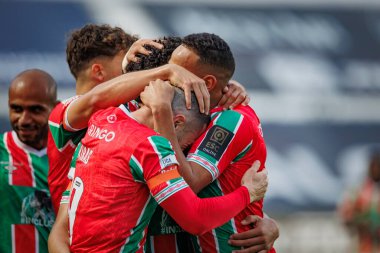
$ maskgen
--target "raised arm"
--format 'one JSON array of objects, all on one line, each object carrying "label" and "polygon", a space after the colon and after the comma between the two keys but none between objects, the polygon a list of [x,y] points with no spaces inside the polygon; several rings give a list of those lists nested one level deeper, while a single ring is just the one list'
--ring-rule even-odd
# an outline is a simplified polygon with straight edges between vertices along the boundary
[{"label": "raised arm", "polygon": [[[79,98],[70,105],[66,111],[64,127],[68,130],[77,129],[82,129],[87,127],[87,123],[92,114],[98,110],[117,105],[127,102],[138,97],[140,93],[149,82],[158,78],[165,80],[168,80],[173,84],[180,87],[187,87],[190,93],[191,90],[198,91],[199,95],[197,98],[201,105],[203,103],[203,111],[208,112],[209,108],[209,96],[204,81],[185,69],[175,64],[166,64],[166,65],[153,69],[128,73],[110,80],[97,86]],[[205,88],[207,93],[203,92]]]}]

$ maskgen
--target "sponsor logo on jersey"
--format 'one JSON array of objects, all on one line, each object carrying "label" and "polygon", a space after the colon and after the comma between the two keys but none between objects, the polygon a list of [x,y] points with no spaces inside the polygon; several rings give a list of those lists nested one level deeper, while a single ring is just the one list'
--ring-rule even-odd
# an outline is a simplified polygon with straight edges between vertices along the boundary
[{"label": "sponsor logo on jersey", "polygon": [[90,158],[93,153],[93,150],[89,149],[91,148],[86,147],[83,145],[82,145],[79,152],[78,156],[78,160],[82,161],[83,163],[87,164]]},{"label": "sponsor logo on jersey", "polygon": [[199,151],[200,150],[209,155],[217,160],[219,160],[223,153],[226,148],[230,142],[233,136],[233,133],[227,129],[224,128],[220,126],[214,126],[207,132],[206,136],[202,142],[199,147]]},{"label": "sponsor logo on jersey", "polygon": [[160,225],[161,227],[161,234],[174,234],[179,232],[183,232],[184,230],[178,225],[176,223],[167,213],[167,212],[163,210],[162,212]]},{"label": "sponsor logo on jersey", "polygon": [[94,125],[95,124],[91,124],[87,132],[87,133],[90,137],[95,138],[100,140],[104,139],[107,142],[111,142],[115,137],[115,132],[107,130],[108,129],[103,129]]},{"label": "sponsor logo on jersey", "polygon": [[169,166],[174,164],[178,164],[177,160],[175,156],[176,155],[169,155],[165,157],[160,160],[160,164],[162,169]]},{"label": "sponsor logo on jersey", "polygon": [[112,115],[107,116],[107,121],[111,124],[117,121],[117,116],[114,114],[110,114]]},{"label": "sponsor logo on jersey", "polygon": [[20,164],[16,163],[17,164],[13,164],[7,161],[0,161],[0,167],[4,169],[6,174],[7,173],[12,174],[13,172],[13,171],[17,170],[17,167],[21,167],[24,165]]},{"label": "sponsor logo on jersey", "polygon": [[47,192],[39,190],[36,190],[30,194],[23,199],[22,204],[22,209],[20,214],[21,218],[21,223],[26,224],[32,224],[36,226],[40,226],[47,227],[51,228],[54,222],[55,217],[52,206],[51,200]]}]

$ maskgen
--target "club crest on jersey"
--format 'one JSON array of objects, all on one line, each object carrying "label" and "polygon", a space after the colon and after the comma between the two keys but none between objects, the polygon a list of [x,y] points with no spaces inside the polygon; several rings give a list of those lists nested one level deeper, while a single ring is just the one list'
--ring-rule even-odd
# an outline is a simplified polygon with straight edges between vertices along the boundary
[{"label": "club crest on jersey", "polygon": [[160,160],[160,164],[162,169],[167,167],[171,165],[178,164],[178,162],[175,156],[176,155],[169,155],[165,157]]},{"label": "club crest on jersey", "polygon": [[110,114],[112,115],[107,116],[107,121],[112,124],[113,123],[117,121],[117,116],[114,114]]},{"label": "club crest on jersey", "polygon": [[224,128],[220,126],[214,126],[207,132],[206,136],[202,142],[199,147],[199,150],[203,151],[205,153],[218,160],[219,160],[228,144],[229,144],[233,136],[233,133],[227,129]]}]

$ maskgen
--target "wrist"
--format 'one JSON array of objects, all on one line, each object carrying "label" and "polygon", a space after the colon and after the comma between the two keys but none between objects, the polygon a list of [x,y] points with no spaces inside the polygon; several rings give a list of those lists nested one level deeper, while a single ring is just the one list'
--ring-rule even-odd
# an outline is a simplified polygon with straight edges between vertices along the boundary
[{"label": "wrist", "polygon": [[244,185],[241,186],[243,193],[244,191],[245,201],[246,205],[250,205],[248,204],[252,203],[252,197],[248,188],[248,186]]}]

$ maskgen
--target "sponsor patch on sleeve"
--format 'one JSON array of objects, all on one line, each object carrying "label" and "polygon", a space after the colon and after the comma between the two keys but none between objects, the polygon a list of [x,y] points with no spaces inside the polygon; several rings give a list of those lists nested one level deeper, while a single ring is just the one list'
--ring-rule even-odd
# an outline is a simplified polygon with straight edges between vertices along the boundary
[{"label": "sponsor patch on sleeve", "polygon": [[207,132],[206,136],[200,145],[198,149],[203,152],[216,159],[217,160],[219,160],[232,139],[233,135],[234,134],[230,131],[220,126],[215,125]]},{"label": "sponsor patch on sleeve", "polygon": [[165,157],[164,157],[160,160],[160,164],[162,170],[163,169],[171,165],[178,164],[178,162],[175,156],[176,155],[170,154],[172,155],[169,155]]}]

